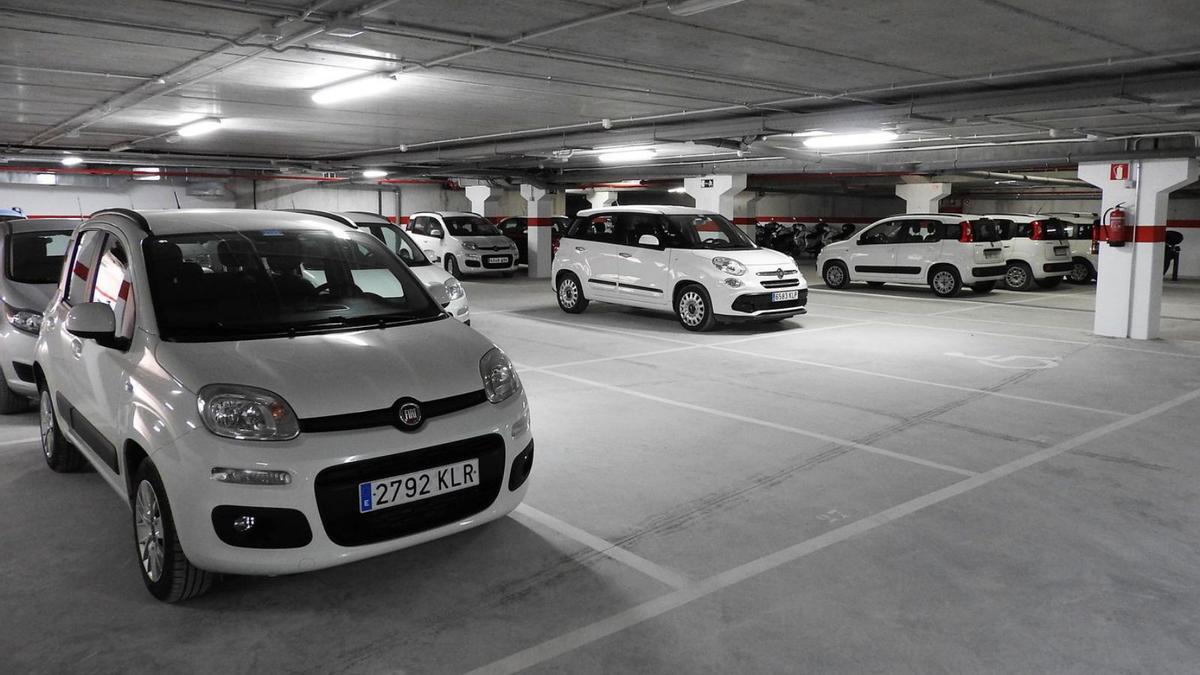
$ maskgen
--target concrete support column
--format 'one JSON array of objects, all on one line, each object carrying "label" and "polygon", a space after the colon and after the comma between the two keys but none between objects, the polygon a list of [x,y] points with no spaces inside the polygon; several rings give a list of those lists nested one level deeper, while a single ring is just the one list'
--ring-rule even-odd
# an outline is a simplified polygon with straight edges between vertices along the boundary
[{"label": "concrete support column", "polygon": [[501,215],[500,210],[500,199],[503,193],[502,189],[486,184],[478,184],[474,185],[467,185],[465,189],[466,195],[471,204],[471,211],[493,220]]},{"label": "concrete support column", "polygon": [[614,191],[604,191],[588,190],[585,194],[593,209],[602,208],[614,205],[617,200],[617,193]]},{"label": "concrete support column", "polygon": [[552,253],[552,227],[556,195],[548,190],[529,185],[520,185],[520,192],[527,202],[527,221],[528,275],[532,278],[547,278],[551,275]]},{"label": "concrete support column", "polygon": [[[1127,212],[1126,225],[1134,227],[1128,244],[1118,247],[1102,242],[1100,247],[1094,327],[1094,333],[1102,336],[1139,339],[1155,339],[1160,331],[1162,282],[1168,200],[1170,192],[1196,181],[1200,168],[1195,158],[1120,161],[1118,162],[1086,162],[1079,165],[1079,178],[1102,189],[1102,214],[1118,205]],[[1128,165],[1128,170],[1114,171],[1114,164]]]},{"label": "concrete support column", "polygon": [[764,195],[758,192],[743,191],[735,200],[735,209],[733,221],[747,234],[753,239],[755,235],[758,212],[758,206]]},{"label": "concrete support column", "polygon": [[[736,197],[746,189],[746,175],[714,175],[684,178],[684,186],[688,194],[695,200],[696,208],[721,214],[732,221],[736,216]],[[753,226],[749,231],[753,235]]]},{"label": "concrete support column", "polygon": [[903,183],[896,185],[896,195],[906,201],[906,213],[938,213],[940,201],[951,193],[951,185],[947,183]]}]

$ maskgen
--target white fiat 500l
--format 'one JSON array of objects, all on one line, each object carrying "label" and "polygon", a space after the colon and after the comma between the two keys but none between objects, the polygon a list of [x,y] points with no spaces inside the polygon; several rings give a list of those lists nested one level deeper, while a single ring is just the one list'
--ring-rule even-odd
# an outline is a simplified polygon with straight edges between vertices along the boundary
[{"label": "white fiat 500l", "polygon": [[[132,508],[138,567],[151,594],[164,601],[179,601],[206,591],[215,573],[284,574],[337,565],[399,549],[501,518],[523,499],[534,453],[527,404],[519,378],[505,354],[469,327],[451,319],[407,268],[374,237],[316,217],[293,213],[223,210],[144,212],[112,210],[95,213],[72,237],[64,279],[46,314],[35,357],[44,457],[54,471],[76,470],[86,459]],[[325,280],[316,286],[302,274],[318,270]]]},{"label": "white fiat 500l", "polygon": [[1055,288],[1072,269],[1070,247],[1067,238],[1068,223],[1052,217],[1026,214],[992,214],[984,216],[1001,224],[1002,243],[1006,265],[1005,287],[1017,291],[1028,291],[1036,285],[1042,288]]},{"label": "white fiat 500l", "polygon": [[989,293],[1004,277],[1006,269],[1003,254],[1000,225],[981,216],[958,214],[907,214],[885,218],[865,228],[857,237],[825,246],[818,257],[817,266],[827,286],[834,289],[844,289],[851,281],[864,281],[873,286],[881,286],[885,283],[928,284],[939,297],[955,296],[965,284],[978,293]]},{"label": "white fiat 500l", "polygon": [[458,279],[467,274],[492,273],[498,272],[509,278],[517,270],[519,254],[516,244],[502,234],[495,224],[478,214],[459,212],[422,212],[411,215],[406,230],[423,250],[430,250],[439,258],[446,271]]},{"label": "white fiat 500l", "polygon": [[581,313],[592,300],[673,311],[684,328],[695,331],[710,330],[722,321],[777,321],[806,312],[807,285],[794,260],[779,252],[761,248],[725,217],[697,209],[671,206],[632,206],[582,210],[562,239],[552,270],[552,282],[561,308],[568,313]]},{"label": "white fiat 500l", "polygon": [[62,219],[0,221],[0,266],[4,267],[0,279],[0,293],[6,321],[0,322],[0,372],[4,373],[0,386],[0,413],[12,413],[27,410],[31,400],[38,398],[33,366],[35,342],[41,325],[43,311],[53,295],[62,273],[64,256],[71,233],[79,221]]},{"label": "white fiat 500l", "polygon": [[366,212],[334,212],[297,209],[293,212],[325,217],[353,228],[367,232],[379,239],[391,250],[399,256],[449,313],[463,323],[470,325],[469,306],[465,289],[460,281],[434,263],[430,258],[409,235],[382,215]]}]

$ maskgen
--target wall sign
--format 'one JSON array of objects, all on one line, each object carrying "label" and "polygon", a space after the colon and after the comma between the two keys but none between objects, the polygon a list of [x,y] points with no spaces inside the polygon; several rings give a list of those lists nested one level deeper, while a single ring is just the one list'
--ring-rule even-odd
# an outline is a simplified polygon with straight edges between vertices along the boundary
[{"label": "wall sign", "polygon": [[701,188],[710,188],[714,187],[714,179],[706,178],[701,180]]},{"label": "wall sign", "polygon": [[1112,163],[1110,166],[1110,181],[1126,181],[1130,179],[1130,163]]}]

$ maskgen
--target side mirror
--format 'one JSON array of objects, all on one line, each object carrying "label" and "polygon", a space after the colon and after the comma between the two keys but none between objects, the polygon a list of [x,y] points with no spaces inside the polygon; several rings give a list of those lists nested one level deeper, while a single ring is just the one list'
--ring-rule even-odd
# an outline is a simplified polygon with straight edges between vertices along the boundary
[{"label": "side mirror", "polygon": [[660,247],[659,239],[655,235],[649,234],[645,234],[640,236],[638,243],[639,246],[651,247],[656,248]]},{"label": "side mirror", "polygon": [[429,236],[435,238],[443,238],[444,234],[443,230],[439,228],[434,228],[429,231]]},{"label": "side mirror", "polygon": [[97,302],[90,302],[77,305],[69,311],[65,321],[64,328],[70,334],[80,338],[94,340],[103,346],[115,346],[115,316],[110,306],[106,304]]},{"label": "side mirror", "polygon": [[440,257],[432,250],[426,249],[422,251],[426,257],[433,263],[437,263],[441,262]]}]

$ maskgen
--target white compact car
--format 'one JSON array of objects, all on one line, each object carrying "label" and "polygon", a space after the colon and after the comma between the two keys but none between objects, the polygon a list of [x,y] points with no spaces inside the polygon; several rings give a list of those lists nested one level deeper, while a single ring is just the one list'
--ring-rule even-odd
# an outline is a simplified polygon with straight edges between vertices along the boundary
[{"label": "white compact car", "polygon": [[[40,398],[42,447],[48,465],[57,472],[77,469],[85,458],[131,507],[139,569],[151,594],[164,601],[179,601],[205,592],[216,573],[280,575],[333,566],[410,546],[500,518],[516,507],[527,490],[534,449],[526,397],[512,363],[493,343],[445,313],[412,272],[376,238],[320,217],[272,211],[196,210],[145,212],[110,210],[95,213],[72,237],[64,277],[46,313],[34,363]],[[315,286],[302,272],[319,272],[324,281]]]},{"label": "white compact car", "polygon": [[1072,259],[1072,269],[1066,278],[1068,282],[1075,284],[1085,284],[1091,282],[1098,275],[1099,257],[1098,253],[1093,251],[1093,229],[1099,221],[1097,214],[1084,212],[1057,212],[1044,214],[1066,222],[1066,232]]},{"label": "white compact car", "polygon": [[1006,267],[1005,288],[1016,291],[1027,291],[1036,286],[1047,289],[1057,287],[1073,267],[1065,222],[1046,216],[1023,214],[989,214],[984,217],[1000,222]]},{"label": "white compact car", "polygon": [[64,253],[72,231],[79,221],[63,219],[15,220],[0,221],[0,266],[4,267],[0,279],[0,291],[6,320],[0,324],[0,370],[3,374],[3,381],[0,385],[0,413],[6,414],[24,411],[37,396],[33,364],[35,342],[41,325],[43,311],[53,295],[62,273]]},{"label": "white compact car", "polygon": [[333,212],[292,208],[293,212],[325,217],[353,228],[368,232],[382,241],[391,250],[399,256],[449,313],[463,323],[470,325],[469,306],[465,289],[460,281],[434,263],[431,258],[405,231],[382,215],[366,212]]},{"label": "white compact car", "polygon": [[807,286],[793,259],[776,251],[760,248],[739,228],[722,216],[697,209],[672,206],[625,206],[581,211],[562,239],[552,267],[552,280],[560,307],[568,313],[581,313],[592,300],[673,311],[684,328],[695,331],[710,330],[720,322],[755,321],[777,321],[806,312]]},{"label": "white compact car", "polygon": [[515,243],[503,235],[496,225],[478,214],[459,212],[420,212],[410,216],[406,229],[423,250],[432,251],[436,257],[440,258],[445,270],[456,278],[462,278],[464,274],[498,272],[507,277],[512,277],[518,266],[519,253]]},{"label": "white compact car", "polygon": [[953,297],[966,285],[977,293],[991,292],[1006,272],[999,224],[982,216],[958,214],[907,214],[885,218],[868,226],[856,237],[824,246],[817,260],[817,267],[829,289],[843,289],[852,281],[864,281],[875,287],[885,283],[928,284],[937,296]]}]

